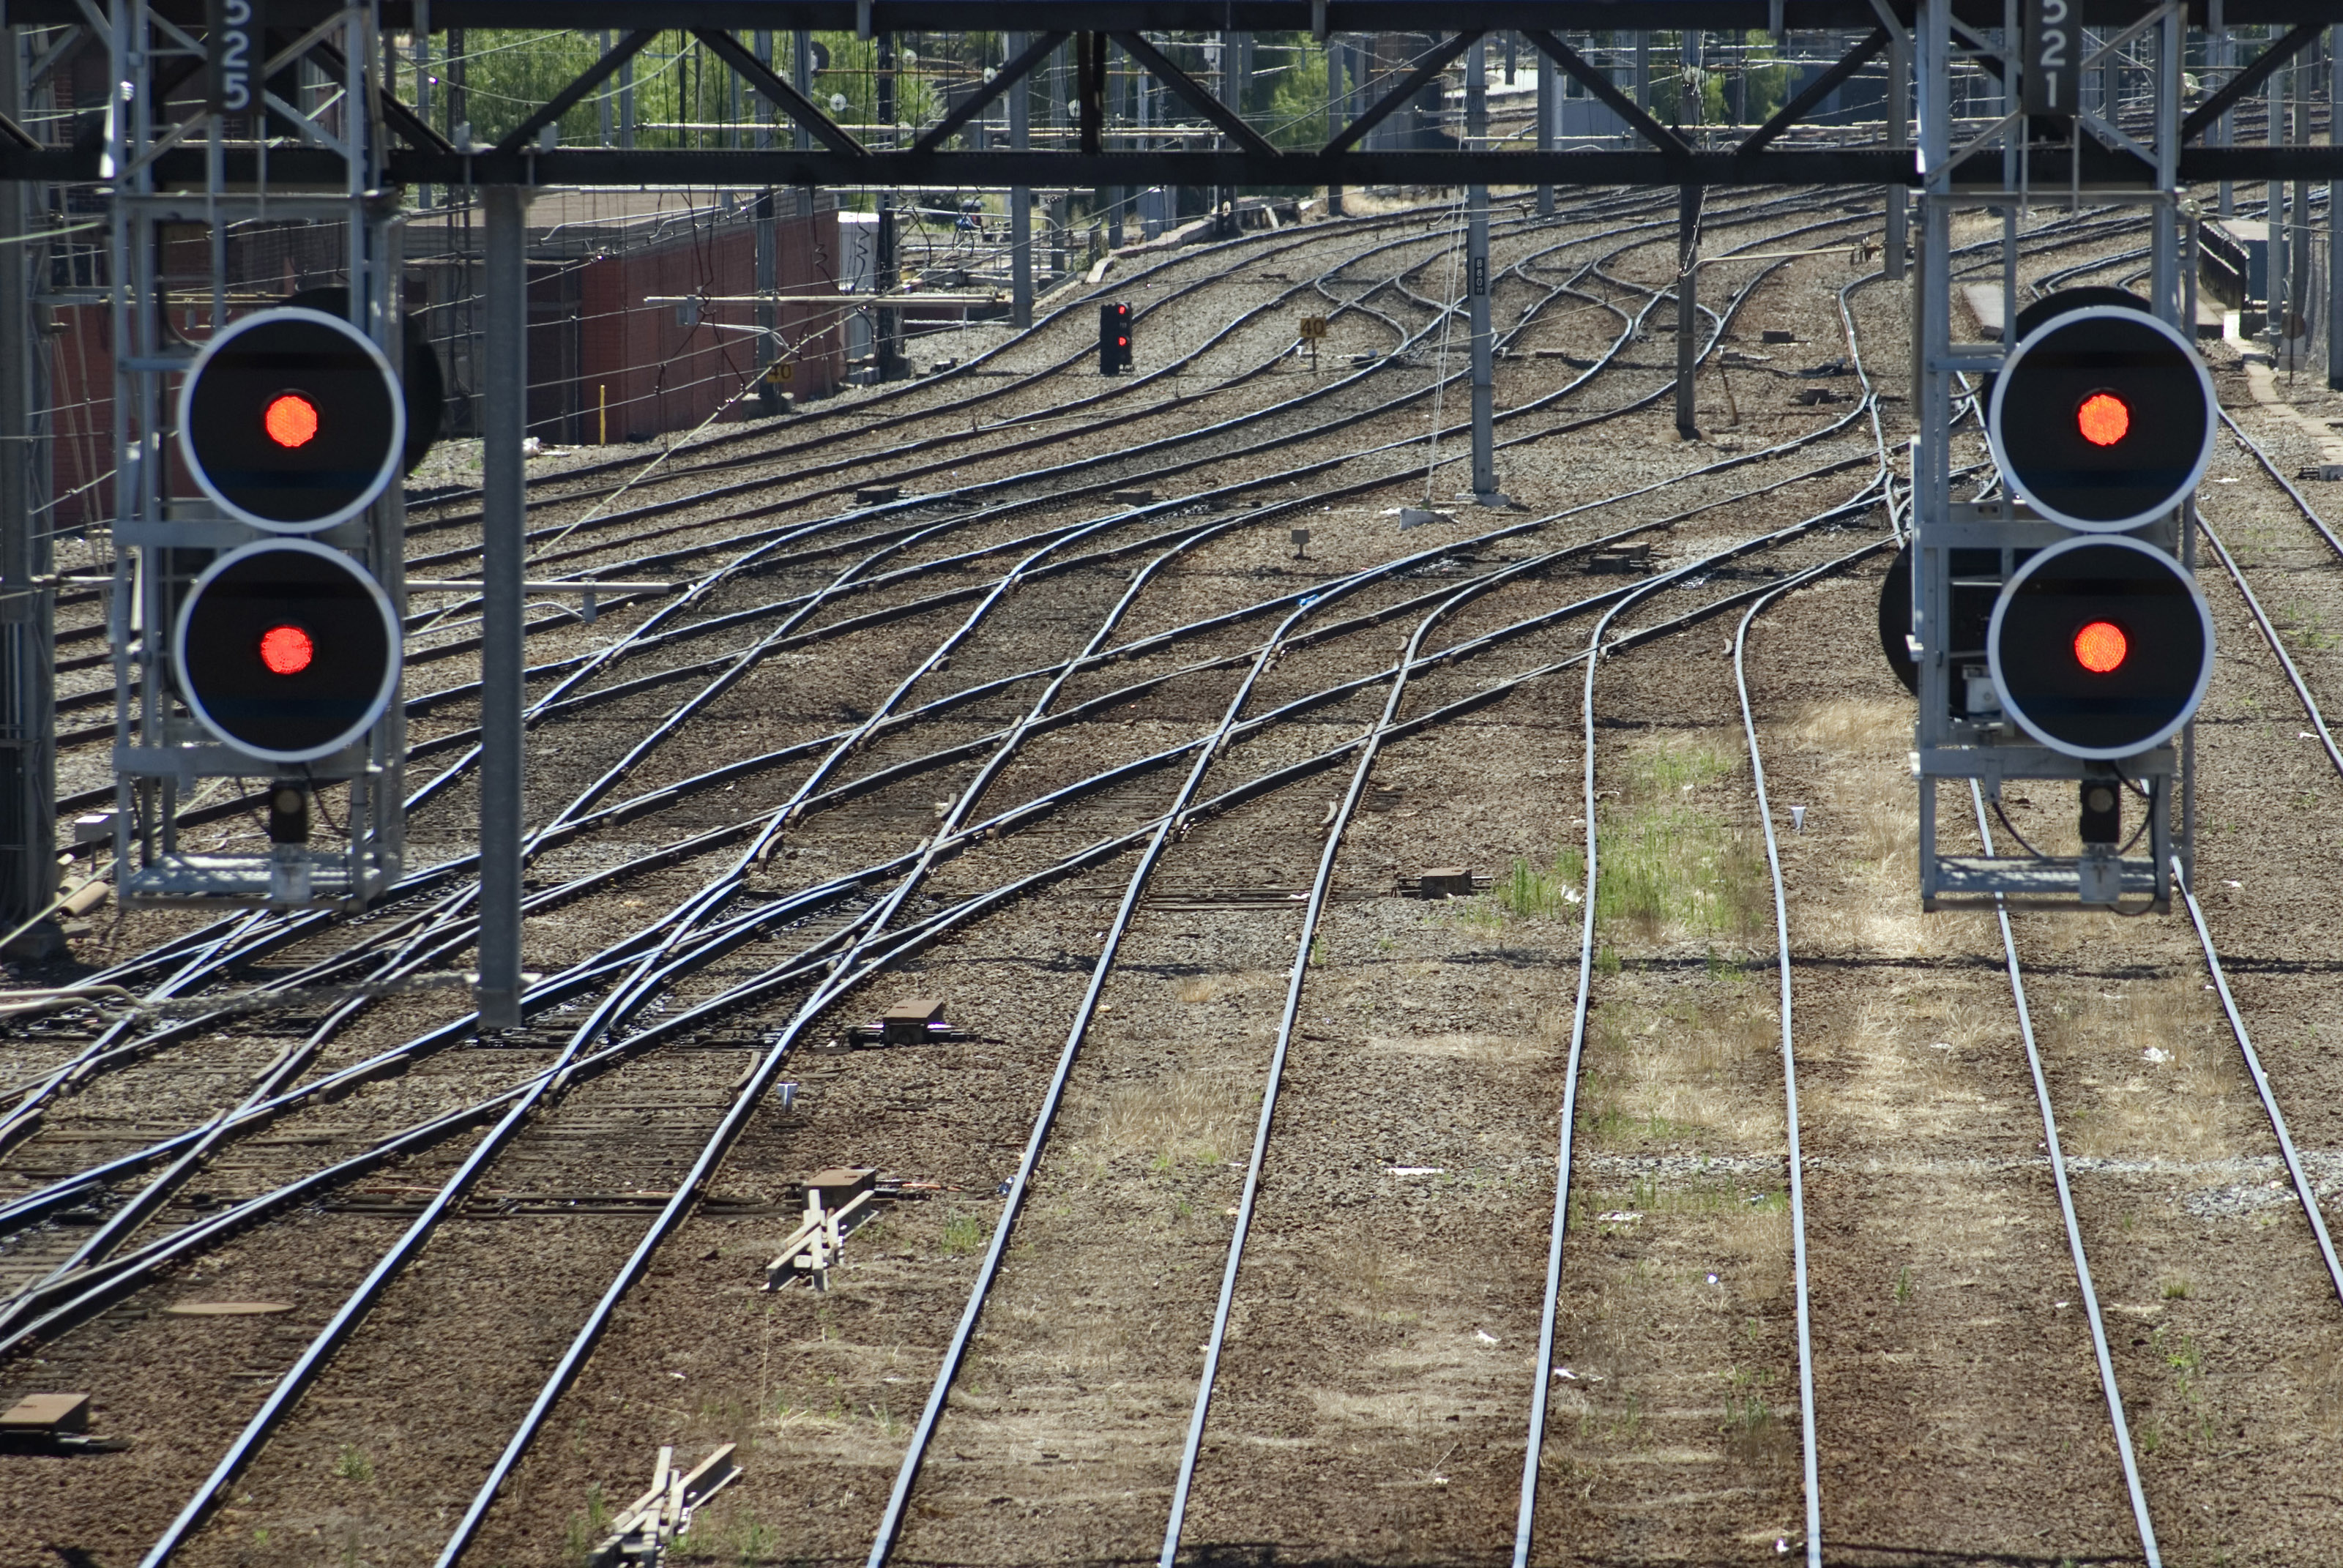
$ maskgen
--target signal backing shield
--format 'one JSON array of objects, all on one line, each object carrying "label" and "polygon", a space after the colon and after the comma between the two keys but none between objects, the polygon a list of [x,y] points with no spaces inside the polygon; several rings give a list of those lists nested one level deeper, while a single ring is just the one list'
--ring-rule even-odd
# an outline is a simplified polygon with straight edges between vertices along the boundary
[{"label": "signal backing shield", "polygon": [[2091,306],[2061,313],[2026,335],[2012,351],[1994,383],[1987,427],[1992,457],[2011,486],[2040,516],[2066,527],[2094,532],[2121,532],[2163,515],[2196,489],[2209,461],[2215,435],[2216,404],[2209,376],[2191,346],[2176,329],[2145,312],[2118,306]]},{"label": "signal backing shield", "polygon": [[[345,319],[307,307],[280,307],[243,317],[210,338],[182,382],[178,403],[178,439],[189,470],[202,490],[231,518],[276,533],[304,533],[331,527],[358,514],[380,496],[400,471],[406,432],[405,407],[397,377],[381,349]],[[305,438],[287,445],[283,418],[271,422],[270,410],[289,397],[306,404],[315,420]]]},{"label": "signal backing shield", "polygon": [[288,763],[316,760],[354,743],[382,716],[397,689],[401,650],[400,624],[382,587],[349,556],[307,540],[267,540],[242,547],[220,557],[195,582],[180,609],[173,645],[182,693],[195,715],[224,742],[266,760]]},{"label": "signal backing shield", "polygon": [[2005,712],[2044,745],[2069,756],[2096,759],[2122,759],[2163,744],[2193,717],[2207,686],[2213,663],[2213,627],[2206,602],[2193,579],[2169,555],[2127,537],[2077,537],[2038,552],[2011,577],[1995,607],[1986,640],[1990,676]]}]

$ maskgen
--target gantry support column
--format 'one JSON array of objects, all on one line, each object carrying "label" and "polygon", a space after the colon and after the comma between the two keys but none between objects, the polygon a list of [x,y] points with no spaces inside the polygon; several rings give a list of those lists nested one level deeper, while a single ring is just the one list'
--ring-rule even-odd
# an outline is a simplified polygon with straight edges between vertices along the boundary
[{"label": "gantry support column", "polygon": [[1676,429],[1683,439],[1697,438],[1694,382],[1697,357],[1698,325],[1697,293],[1699,231],[1702,205],[1702,186],[1687,184],[1680,188],[1679,224],[1679,270],[1676,282],[1676,363],[1674,396]]},{"label": "gantry support column", "polygon": [[[1009,191],[1012,325],[1021,329],[1032,325],[1032,268],[1030,187],[1013,185]],[[1020,81],[1007,91],[1007,111],[1011,148],[1021,153],[1030,146],[1029,82]],[[1006,58],[1013,60],[1023,53],[1029,43],[1027,34],[1013,31],[1006,35]]]},{"label": "gantry support column", "polygon": [[[1344,122],[1345,94],[1343,81],[1342,47],[1331,34],[1325,41],[1327,140],[1337,134]],[[1331,185],[1328,188],[1328,212],[1330,216],[1343,216],[1342,186]]]},{"label": "gantry support column", "polygon": [[[51,571],[49,533],[35,505],[47,447],[35,432],[37,354],[44,338],[34,329],[29,235],[29,184],[0,181],[0,937],[10,937],[7,956],[49,957],[62,941],[55,924],[45,920],[21,934],[18,930],[44,914],[55,895],[54,589],[33,585]],[[14,123],[23,123],[21,42],[15,32],[0,35],[0,107]]]},{"label": "gantry support column", "polygon": [[[1892,152],[1908,152],[1912,52],[1908,36],[1900,25],[1890,26],[1886,93],[1886,144]],[[1890,280],[1902,280],[1907,270],[1909,196],[1905,187],[1895,185],[1885,192],[1883,271]]]},{"label": "gantry support column", "polygon": [[477,1000],[482,1030],[508,1030],[520,1023],[522,849],[524,799],[523,662],[525,480],[521,448],[526,421],[526,188],[498,185],[479,191],[485,217],[485,396],[482,400],[483,541],[482,558],[483,605],[480,796],[480,927]]},{"label": "gantry support column", "polygon": [[[1534,54],[1533,57],[1538,72],[1535,95],[1535,146],[1542,154],[1554,149],[1561,99],[1561,83],[1558,69],[1551,61]],[[1536,213],[1543,217],[1551,217],[1554,211],[1554,186],[1546,183],[1536,187]]]},{"label": "gantry support column", "polygon": [[[2328,384],[2331,389],[2343,389],[2343,180],[2328,181]],[[2329,28],[2329,145],[2343,145],[2343,25]],[[2194,269],[2197,258],[2190,256],[2186,264]]]},{"label": "gantry support column", "polygon": [[[1493,460],[1493,334],[1491,322],[1488,190],[1486,185],[1473,185],[1467,188],[1467,291],[1471,333],[1472,488],[1476,504],[1496,504],[1499,500]],[[1466,84],[1467,144],[1476,149],[1486,142],[1485,41],[1477,39],[1469,47]]]}]

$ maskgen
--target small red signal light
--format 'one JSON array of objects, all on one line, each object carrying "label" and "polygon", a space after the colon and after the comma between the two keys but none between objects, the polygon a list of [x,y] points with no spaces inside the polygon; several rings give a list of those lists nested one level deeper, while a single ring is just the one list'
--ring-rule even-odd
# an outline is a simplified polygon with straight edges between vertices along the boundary
[{"label": "small red signal light", "polygon": [[2112,447],[2124,439],[2131,427],[2131,411],[2123,398],[2112,392],[2099,391],[2087,397],[2077,409],[2077,428],[2086,440],[2097,447]]},{"label": "small red signal light", "polygon": [[2125,633],[2112,623],[2099,619],[2087,625],[2075,634],[2073,645],[2076,659],[2085,669],[2094,674],[2105,675],[2111,673],[2122,665],[2127,656],[2128,643]]},{"label": "small red signal light", "polygon": [[296,392],[283,392],[270,400],[264,416],[264,427],[270,439],[282,448],[294,449],[303,447],[317,437],[319,426],[317,409],[308,398]]},{"label": "small red signal light", "polygon": [[270,627],[263,632],[258,641],[258,653],[263,665],[270,673],[282,677],[296,675],[307,669],[315,658],[315,645],[310,634],[298,626],[280,623]]}]

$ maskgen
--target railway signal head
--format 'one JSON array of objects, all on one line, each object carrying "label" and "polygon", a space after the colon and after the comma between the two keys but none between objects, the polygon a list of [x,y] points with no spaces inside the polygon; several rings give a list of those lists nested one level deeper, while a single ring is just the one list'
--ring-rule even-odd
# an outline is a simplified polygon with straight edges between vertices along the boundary
[{"label": "railway signal head", "polygon": [[348,322],[324,311],[281,306],[242,317],[212,337],[183,380],[178,407],[178,438],[188,470],[203,491],[231,518],[276,533],[308,532],[333,526],[358,514],[378,498],[404,467],[407,415],[399,380],[381,349]]},{"label": "railway signal head", "polygon": [[307,540],[266,540],[232,550],[213,562],[190,588],[178,614],[173,648],[183,696],[198,719],[224,742],[264,760],[290,763],[317,760],[357,741],[382,716],[396,690],[399,672],[400,625],[382,588],[350,556]]},{"label": "railway signal head", "polygon": [[2192,578],[2169,555],[2129,538],[2077,536],[2038,552],[2014,572],[1995,607],[1986,638],[1990,676],[2004,712],[2044,745],[2072,757],[2101,760],[2128,757],[2161,745],[2191,719],[2206,689],[2213,663],[2213,628],[2206,602]]},{"label": "railway signal head", "polygon": [[1099,363],[1101,375],[1110,375],[1132,367],[1131,338],[1131,310],[1127,304],[1102,304],[1100,307],[1099,337]]},{"label": "railway signal head", "polygon": [[2069,528],[2107,534],[2135,528],[2165,514],[2195,491],[2212,454],[2216,410],[2213,388],[2201,360],[2178,331],[2139,308],[2091,303],[2058,312],[2026,331],[1995,380],[1986,423],[1992,455],[2009,488],[2043,518]]}]

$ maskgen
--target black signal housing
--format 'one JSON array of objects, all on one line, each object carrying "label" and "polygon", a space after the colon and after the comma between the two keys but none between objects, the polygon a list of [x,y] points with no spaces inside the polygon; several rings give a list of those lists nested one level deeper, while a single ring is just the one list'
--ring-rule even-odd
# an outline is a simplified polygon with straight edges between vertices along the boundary
[{"label": "black signal housing", "polygon": [[1101,375],[1112,375],[1132,367],[1132,314],[1129,305],[1121,303],[1101,305],[1099,326],[1099,365]]},{"label": "black signal housing", "polygon": [[[432,347],[423,325],[414,316],[399,316],[401,334],[400,396],[406,421],[400,472],[410,475],[444,433],[446,422],[446,379],[437,352]],[[348,316],[348,291],[342,286],[305,289],[284,299],[283,306],[312,309],[346,321]]]},{"label": "black signal housing", "polygon": [[226,552],[197,578],[179,607],[173,649],[183,697],[198,719],[222,741],[261,759],[285,764],[317,760],[356,742],[381,717],[397,689],[401,649],[400,624],[381,586],[350,556],[308,540],[271,539]]},{"label": "black signal housing", "polygon": [[[379,498],[404,467],[407,423],[399,380],[381,349],[345,319],[307,307],[277,307],[244,317],[225,327],[206,345],[182,383],[178,405],[178,439],[189,471],[199,487],[229,517],[273,533],[307,533],[328,528],[357,515]],[[268,418],[271,407],[289,407],[288,398],[306,405],[315,420],[297,442],[284,437],[301,427]]]},{"label": "black signal housing", "polygon": [[1987,430],[1992,455],[2009,487],[2046,519],[2083,531],[2116,534],[2161,518],[2194,492],[2211,459],[2217,408],[2209,375],[2192,347],[2175,328],[2140,309],[2111,303],[2061,310],[2026,333],[2003,365],[1989,398]]},{"label": "black signal housing", "polygon": [[2192,578],[2171,556],[2130,538],[2087,535],[2071,538],[2036,554],[2013,574],[1996,605],[1987,635],[1988,670],[2004,712],[2042,744],[2074,758],[2106,760],[2130,757],[2167,742],[2194,716],[2209,679],[2214,656],[2213,627],[2207,603]]}]

